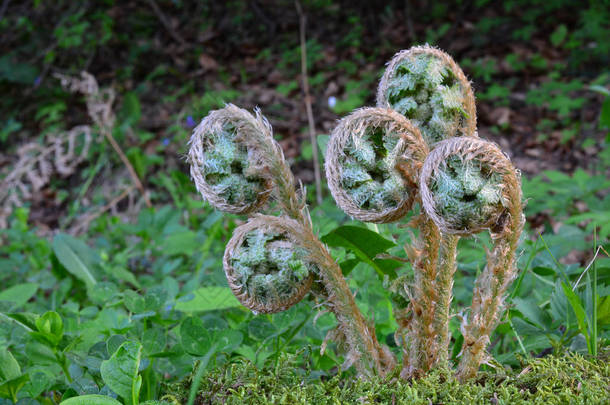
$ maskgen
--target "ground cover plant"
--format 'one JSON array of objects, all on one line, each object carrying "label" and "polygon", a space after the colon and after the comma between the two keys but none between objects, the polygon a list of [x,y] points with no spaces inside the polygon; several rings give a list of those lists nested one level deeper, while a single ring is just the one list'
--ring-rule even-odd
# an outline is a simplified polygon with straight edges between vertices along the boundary
[{"label": "ground cover plant", "polygon": [[[610,303],[608,140],[607,8],[595,2],[452,2],[442,5],[422,1],[359,5],[337,1],[304,1],[301,11],[307,16],[303,43],[299,35],[302,18],[292,2],[153,2],[0,2],[0,86],[4,95],[0,103],[0,404],[118,403],[212,403],[249,400],[254,403],[395,402],[435,403],[488,402],[604,403],[608,385],[607,353]],[[376,104],[386,62],[397,50],[428,42],[448,51],[474,82],[478,137],[496,142],[520,171],[526,220],[515,262],[519,274],[507,291],[505,310],[490,338],[489,355],[476,377],[460,384],[438,364],[459,365],[467,331],[460,326],[468,319],[477,277],[481,278],[495,240],[486,232],[442,242],[445,253],[458,243],[447,330],[433,323],[437,353],[443,355],[424,372],[426,357],[416,359],[418,378],[405,380],[398,367],[388,375],[357,379],[358,365],[343,340],[315,272],[319,271],[282,223],[264,233],[255,231],[233,240],[238,259],[229,261],[238,291],[270,291],[256,315],[237,300],[222,271],[225,248],[247,219],[243,213],[222,214],[202,201],[189,175],[187,141],[200,119],[232,102],[251,112],[258,106],[270,120],[295,184],[307,186],[291,206],[296,217],[306,201],[313,231],[334,261],[358,310],[387,358],[404,359],[404,342],[412,339],[414,322],[428,322],[394,310],[412,308],[414,300],[399,286],[415,284],[417,248],[404,251],[421,237],[415,218],[422,213],[417,194],[419,178],[409,185],[395,181],[418,167],[387,165],[406,147],[379,130],[363,131],[361,144],[351,139],[337,164],[342,168],[337,183],[346,190],[342,209],[322,184],[323,201],[317,202],[312,151],[328,156],[330,134],[340,125],[353,131],[357,115],[351,111]],[[440,82],[445,99],[432,98],[427,77],[401,71],[388,85],[405,118],[427,130],[429,138],[452,129],[466,135],[472,122],[458,74]],[[236,129],[226,126],[213,141],[226,146],[202,175],[232,205],[259,195],[270,217],[287,210],[276,203],[265,169],[269,165],[232,146]],[[427,184],[431,194],[453,192],[460,198],[433,200],[441,216],[467,215],[455,222],[459,228],[489,225],[472,220],[498,207],[497,177],[450,157]],[[287,299],[286,287],[296,285],[311,292],[284,312],[265,313],[269,301]],[[350,220],[350,209],[384,218],[385,223]],[[279,289],[268,289],[274,271],[281,275]],[[315,123],[308,122],[306,99],[310,99]],[[243,186],[235,195],[226,186],[237,182]],[[309,85],[309,97],[303,88],[303,64]],[[445,126],[433,117],[450,117]]]}]

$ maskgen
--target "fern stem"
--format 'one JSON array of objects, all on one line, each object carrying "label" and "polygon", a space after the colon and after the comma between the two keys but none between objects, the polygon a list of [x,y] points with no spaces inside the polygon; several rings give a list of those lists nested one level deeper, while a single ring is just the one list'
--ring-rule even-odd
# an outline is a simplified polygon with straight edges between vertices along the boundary
[{"label": "fern stem", "polygon": [[456,263],[457,247],[459,236],[448,234],[443,234],[441,240],[439,259],[439,272],[437,282],[438,298],[435,319],[436,332],[438,336],[439,346],[439,356],[438,360],[441,367],[449,368],[449,348],[450,338],[449,329],[450,309],[452,298],[452,291],[455,271],[457,267]]},{"label": "fern stem", "polygon": [[490,336],[499,320],[504,302],[504,295],[508,287],[516,275],[517,271],[515,264],[516,251],[524,223],[521,199],[521,189],[517,175],[510,173],[505,177],[506,183],[508,207],[508,223],[503,233],[496,236],[493,249],[487,260],[487,264],[483,271],[476,279],[470,315],[464,319],[461,326],[464,337],[464,342],[462,348],[462,356],[456,373],[459,380],[464,381],[475,376],[481,363],[485,360],[485,349],[490,340]]},{"label": "fern stem", "polygon": [[408,363],[403,358],[403,371],[410,375],[420,375],[428,370],[436,363],[438,351],[437,333],[434,322],[438,297],[436,282],[440,240],[440,233],[438,227],[426,215],[420,224],[420,230],[424,248],[414,266],[414,285],[411,305],[413,312],[413,319],[410,325],[410,347]]}]

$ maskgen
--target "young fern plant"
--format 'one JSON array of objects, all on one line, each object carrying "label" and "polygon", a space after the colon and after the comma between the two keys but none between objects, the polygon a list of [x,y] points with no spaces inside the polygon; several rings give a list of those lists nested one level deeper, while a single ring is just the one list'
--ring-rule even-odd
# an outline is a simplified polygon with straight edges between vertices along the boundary
[{"label": "young fern plant", "polygon": [[[486,357],[485,348],[502,312],[504,295],[516,273],[515,254],[523,223],[519,174],[497,146],[477,137],[474,97],[470,84],[457,64],[444,52],[426,45],[400,52],[390,61],[379,85],[376,107],[362,108],[343,118],[332,133],[327,149],[325,167],[329,188],[338,205],[350,216],[364,222],[387,223],[401,221],[418,203],[422,209],[405,225],[418,229],[418,235],[405,248],[413,270],[413,277],[407,270],[387,284],[394,302],[394,314],[399,326],[394,337],[402,352],[401,378],[419,377],[434,368],[449,368],[449,323],[458,239],[488,229],[494,242],[485,270],[477,277],[470,314],[462,317],[463,348],[456,374],[461,381],[473,377]],[[249,221],[236,228],[224,254],[223,265],[229,285],[240,302],[255,313],[272,313],[286,310],[311,292],[336,316],[338,327],[328,335],[321,347],[322,352],[329,338],[339,340],[347,350],[344,368],[353,365],[362,377],[388,374],[396,368],[396,355],[377,341],[374,326],[361,313],[337,263],[327,248],[314,233],[302,190],[298,187],[266,119],[257,111],[255,116],[231,104],[210,113],[195,130],[190,141],[189,160],[193,179],[202,196],[218,210],[251,216]],[[275,216],[263,215],[269,201],[274,201],[282,214]]]},{"label": "young fern plant", "polygon": [[[462,70],[450,56],[441,50],[425,45],[398,52],[389,63],[379,84],[377,95],[377,106],[391,108],[404,115],[419,130],[429,148],[433,148],[436,142],[458,136],[476,137],[476,114],[474,94],[471,86]],[[410,303],[409,308],[398,309],[402,317],[398,335],[405,343],[405,347],[410,347],[403,357],[403,376],[417,376],[436,366],[448,368],[449,321],[451,297],[459,237],[441,232],[435,224],[425,215],[420,215],[409,224],[419,230],[419,238],[415,239],[412,246],[405,246],[412,260],[414,275],[413,284],[396,286]]]},{"label": "young fern plant", "polygon": [[[347,348],[346,367],[354,365],[361,376],[383,375],[394,368],[395,360],[390,350],[377,341],[374,329],[360,311],[338,265],[313,231],[309,214],[302,195],[286,162],[279,144],[273,139],[271,126],[258,110],[255,116],[229,103],[225,108],[211,112],[195,129],[189,143],[190,147],[188,156],[193,180],[202,196],[216,208],[225,212],[252,215],[249,221],[236,229],[225,251],[223,266],[231,289],[240,302],[255,313],[272,313],[285,310],[298,302],[310,291],[313,283],[319,283],[321,287],[314,290],[337,319],[339,329],[331,334],[341,339]],[[254,215],[263,211],[270,195],[282,212],[282,216]]]}]

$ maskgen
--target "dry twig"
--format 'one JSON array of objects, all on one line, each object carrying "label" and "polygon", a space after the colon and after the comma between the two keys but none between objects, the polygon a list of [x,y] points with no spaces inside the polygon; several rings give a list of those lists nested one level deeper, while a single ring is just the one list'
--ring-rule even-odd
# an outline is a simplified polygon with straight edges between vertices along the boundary
[{"label": "dry twig", "polygon": [[307,60],[305,35],[306,17],[299,1],[295,0],[295,4],[299,18],[300,43],[301,55],[301,67],[302,83],[308,119],[309,131],[313,154],[313,160],[317,203],[321,205],[322,201],[321,178],[320,172],[317,139],[315,131],[315,124],[313,116],[311,97],[309,90],[307,71]]}]

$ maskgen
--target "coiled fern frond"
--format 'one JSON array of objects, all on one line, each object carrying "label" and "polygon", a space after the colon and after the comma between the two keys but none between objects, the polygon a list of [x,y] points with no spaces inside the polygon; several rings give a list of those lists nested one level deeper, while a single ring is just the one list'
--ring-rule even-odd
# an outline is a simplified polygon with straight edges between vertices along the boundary
[{"label": "coiled fern frond", "polygon": [[457,136],[474,136],[476,128],[476,111],[472,89],[462,70],[448,54],[435,48],[426,45],[411,48],[397,53],[389,63],[379,84],[376,103],[380,107],[392,108],[411,120],[413,124],[420,129],[423,137],[429,145],[447,138]]}]

